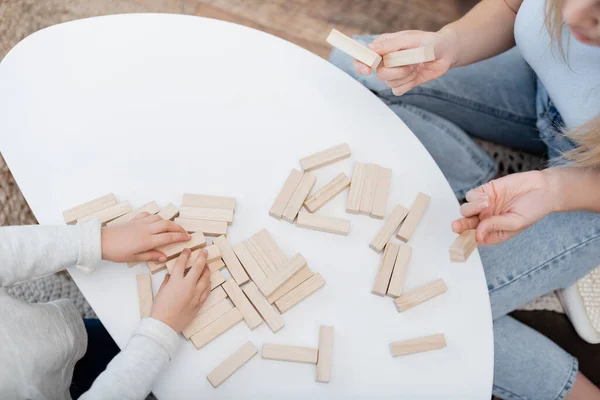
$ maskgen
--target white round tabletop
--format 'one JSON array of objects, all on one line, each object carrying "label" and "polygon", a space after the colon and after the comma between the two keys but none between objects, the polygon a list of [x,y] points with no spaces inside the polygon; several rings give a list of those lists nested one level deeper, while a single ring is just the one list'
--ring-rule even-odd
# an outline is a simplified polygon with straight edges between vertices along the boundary
[{"label": "white round tabletop", "polygon": [[[237,197],[238,204],[228,238],[234,244],[266,227],[289,258],[298,251],[303,254],[312,270],[322,274],[327,285],[283,315],[286,326],[274,335],[265,324],[252,331],[242,322],[200,350],[185,340],[178,354],[156,382],[153,391],[160,400],[211,398],[330,398],[490,399],[493,373],[493,330],[487,286],[478,252],[473,253],[467,263],[450,264],[447,250],[457,236],[450,231],[451,221],[459,216],[459,206],[446,180],[428,153],[401,120],[370,92],[334,66],[307,51],[271,35],[237,25],[199,17],[139,14],[93,18],[54,26],[31,35],[15,47],[0,64],[0,149],[40,224],[62,224],[62,210],[111,192],[136,207],[155,199],[162,207],[169,202],[180,205],[183,192]],[[340,172],[351,175],[354,161],[376,163],[394,170],[387,214],[398,202],[408,208],[420,190],[433,198],[410,243],[414,250],[404,289],[410,289],[440,277],[447,281],[448,292],[400,314],[389,299],[370,294],[381,256],[367,246],[383,222],[344,211],[347,191],[325,206],[319,213],[351,219],[352,227],[348,237],[306,230],[270,217],[267,212],[292,168],[299,168],[298,158],[346,141],[352,150],[351,158],[316,171],[318,188]],[[92,275],[70,268],[73,278],[117,344],[123,349],[139,322],[135,274],[148,272],[144,264],[132,268],[103,261]],[[329,384],[315,383],[315,366],[264,360],[256,357],[215,390],[204,377],[248,339],[260,348],[264,342],[317,348],[319,325],[333,325],[335,332],[332,380]],[[388,345],[393,341],[440,333],[446,334],[447,348],[393,359]],[[165,273],[161,272],[153,276],[155,292]]]}]

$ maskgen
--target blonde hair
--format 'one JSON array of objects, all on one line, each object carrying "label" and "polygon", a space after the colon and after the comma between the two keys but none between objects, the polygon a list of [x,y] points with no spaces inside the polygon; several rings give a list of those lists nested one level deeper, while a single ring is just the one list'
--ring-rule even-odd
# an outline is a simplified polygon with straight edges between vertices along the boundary
[{"label": "blonde hair", "polygon": [[[583,167],[600,167],[600,114],[580,127],[569,130],[565,130],[564,133],[567,137],[577,144],[577,147],[563,154],[563,157],[573,162],[571,165]],[[565,0],[546,0],[546,10],[545,23],[552,40],[556,42],[561,52],[561,56],[567,60],[563,50],[562,35],[562,31],[564,24],[561,12]]]}]

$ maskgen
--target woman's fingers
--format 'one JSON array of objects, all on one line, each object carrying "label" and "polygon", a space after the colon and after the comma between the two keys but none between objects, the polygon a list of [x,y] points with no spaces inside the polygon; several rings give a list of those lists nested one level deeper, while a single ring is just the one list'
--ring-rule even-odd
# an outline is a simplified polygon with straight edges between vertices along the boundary
[{"label": "woman's fingers", "polygon": [[467,218],[463,218],[453,221],[452,225],[452,229],[454,233],[460,234],[464,231],[470,229],[476,229],[480,221],[478,216],[475,216]]},{"label": "woman's fingers", "polygon": [[460,206],[460,212],[463,217],[471,217],[479,214],[483,211],[489,206],[489,202],[486,200],[484,201],[480,201],[472,203],[470,202],[465,203]]},{"label": "woman's fingers", "polygon": [[382,55],[395,51],[418,47],[421,45],[422,35],[414,32],[407,31],[403,31],[392,34],[385,34],[381,35],[367,46],[372,50]]},{"label": "woman's fingers", "polygon": [[404,84],[396,87],[392,89],[393,94],[397,96],[400,96],[404,94],[412,89],[417,85],[414,81],[411,81]]},{"label": "woman's fingers", "polygon": [[471,190],[466,193],[466,200],[471,203],[476,203],[486,201],[490,202],[489,201],[489,196],[484,192],[484,188],[483,185]]},{"label": "woman's fingers", "polygon": [[[504,214],[502,215],[495,215],[481,220],[477,228],[476,238],[478,243],[487,244],[486,241],[491,233],[505,231],[518,233],[522,228],[522,224],[517,216],[510,214]],[[501,239],[505,234],[496,234]]]},{"label": "woman's fingers", "polygon": [[353,65],[355,70],[358,74],[365,75],[370,75],[371,73],[371,68],[368,66],[356,60],[353,60]]},{"label": "woman's fingers", "polygon": [[381,66],[377,68],[377,78],[382,81],[387,82],[391,87],[390,82],[393,81],[399,81],[399,83],[404,83],[409,80],[410,77],[415,77],[418,70],[412,65],[405,66],[395,67],[389,68]]}]

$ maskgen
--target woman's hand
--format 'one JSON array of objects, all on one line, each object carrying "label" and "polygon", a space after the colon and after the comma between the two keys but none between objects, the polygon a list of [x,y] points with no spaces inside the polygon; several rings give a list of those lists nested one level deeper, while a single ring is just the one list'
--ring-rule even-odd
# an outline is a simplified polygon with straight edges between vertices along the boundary
[{"label": "woman's hand", "polygon": [[476,239],[479,244],[485,245],[496,244],[508,240],[548,214],[559,209],[559,199],[552,189],[547,174],[543,171],[531,171],[522,173],[517,173],[494,180],[468,192],[466,196],[467,202],[461,206],[461,214],[466,217],[452,222],[452,230],[458,234],[467,229],[476,229]]},{"label": "woman's hand", "polygon": [[152,261],[165,262],[167,259],[163,253],[154,249],[161,246],[177,242],[184,242],[190,240],[190,236],[183,228],[171,221],[163,219],[156,215],[150,215],[144,212],[139,214],[131,221],[124,224],[102,228],[101,235],[102,258],[113,262]]},{"label": "woman's hand", "polygon": [[191,254],[190,249],[185,249],[179,257],[170,275],[166,275],[164,280],[157,294],[149,316],[161,321],[179,333],[190,323],[206,300],[210,293],[210,270],[206,265],[206,250],[200,251],[192,267],[187,274],[183,274]]},{"label": "woman's hand", "polygon": [[[394,94],[399,96],[419,85],[437,78],[444,74],[456,63],[458,50],[458,41],[457,36],[452,29],[443,29],[438,32],[410,31],[404,31],[388,34],[382,34],[367,47],[381,55],[396,51],[431,45],[434,45],[435,60],[425,63],[398,67],[386,68],[381,62],[377,69],[377,77],[391,87]],[[371,68],[355,60],[354,65],[357,73],[367,75],[371,73]]]}]

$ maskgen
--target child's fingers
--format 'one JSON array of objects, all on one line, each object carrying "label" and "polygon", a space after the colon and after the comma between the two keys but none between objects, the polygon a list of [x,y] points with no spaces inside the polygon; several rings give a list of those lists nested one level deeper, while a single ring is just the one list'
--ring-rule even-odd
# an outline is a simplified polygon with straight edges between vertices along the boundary
[{"label": "child's fingers", "polygon": [[133,260],[131,261],[136,261],[143,262],[147,261],[166,262],[167,258],[164,253],[161,252],[157,250],[150,250],[135,255]]},{"label": "child's fingers", "polygon": [[186,276],[186,280],[189,280],[195,284],[198,280],[206,267],[206,262],[207,250],[203,249],[199,251],[197,256],[193,263],[193,265],[191,269]]},{"label": "child's fingers", "polygon": [[210,277],[211,275],[209,267],[205,267],[201,275],[196,284],[196,289],[199,293],[206,290],[210,293],[210,283],[211,285]]},{"label": "child's fingers", "polygon": [[149,216],[150,214],[147,212],[142,212],[134,216],[135,217],[131,220],[134,221],[139,220]]},{"label": "child's fingers", "polygon": [[148,216],[142,220],[143,223],[148,224],[152,224],[159,221],[163,220],[162,217],[161,217],[157,215],[150,215]]},{"label": "child's fingers", "polygon": [[177,232],[186,233],[185,229],[174,222],[169,220],[165,220],[161,218],[161,219],[155,222],[151,226],[151,233],[155,234],[159,233],[170,232]]},{"label": "child's fingers", "polygon": [[452,222],[452,229],[454,233],[460,234],[464,231],[470,229],[476,229],[480,221],[478,216],[474,216],[472,217],[459,219]]},{"label": "child's fingers", "polygon": [[163,288],[168,282],[170,278],[170,274],[166,274],[160,287],[159,288],[158,292],[160,292]]},{"label": "child's fingers", "polygon": [[157,234],[151,236],[151,242],[149,247],[154,248],[173,243],[178,242],[185,242],[190,240],[190,236],[188,233],[172,232]]},{"label": "child's fingers", "polygon": [[465,217],[471,217],[475,215],[479,215],[483,211],[490,205],[487,200],[483,201],[479,201],[474,203],[469,202],[465,203],[460,206],[460,210],[461,214]]},{"label": "child's fingers", "polygon": [[205,290],[202,293],[199,300],[200,305],[204,304],[211,292],[210,290],[210,286],[207,286]]},{"label": "child's fingers", "polygon": [[183,278],[186,266],[188,263],[191,253],[192,252],[188,249],[184,249],[178,257],[174,267],[171,272],[171,275],[178,278]]},{"label": "child's fingers", "polygon": [[358,74],[365,75],[370,75],[371,73],[371,68],[368,66],[356,60],[353,60],[353,65],[355,70]]}]

